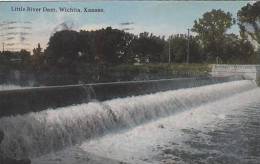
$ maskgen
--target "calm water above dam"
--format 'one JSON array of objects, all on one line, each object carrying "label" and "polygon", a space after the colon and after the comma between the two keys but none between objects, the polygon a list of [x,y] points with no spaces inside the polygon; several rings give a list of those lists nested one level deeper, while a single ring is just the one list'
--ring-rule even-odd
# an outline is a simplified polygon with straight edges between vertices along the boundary
[{"label": "calm water above dam", "polygon": [[131,163],[251,163],[255,164],[260,162],[260,144],[259,140],[260,134],[260,90],[253,81],[243,80],[192,88],[175,90],[146,95],[124,98],[120,98],[102,102],[95,102],[39,112],[13,117],[0,118],[0,128],[4,131],[6,136],[0,148],[4,155],[16,158],[30,157],[35,164],[57,164],[114,163],[124,162]]}]

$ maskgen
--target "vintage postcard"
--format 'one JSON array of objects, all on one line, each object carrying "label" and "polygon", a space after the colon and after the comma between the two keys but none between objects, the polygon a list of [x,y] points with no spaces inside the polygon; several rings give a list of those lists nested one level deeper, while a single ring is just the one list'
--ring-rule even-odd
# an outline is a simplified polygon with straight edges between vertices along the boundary
[{"label": "vintage postcard", "polygon": [[260,164],[260,158],[260,45],[260,1],[0,1],[0,164],[120,164],[124,163],[139,164],[247,164]]}]

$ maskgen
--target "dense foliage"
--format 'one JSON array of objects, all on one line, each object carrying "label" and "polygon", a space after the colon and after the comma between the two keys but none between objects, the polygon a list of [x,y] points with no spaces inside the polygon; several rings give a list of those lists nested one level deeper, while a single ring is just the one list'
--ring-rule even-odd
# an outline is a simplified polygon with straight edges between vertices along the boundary
[{"label": "dense foliage", "polygon": [[247,35],[251,37],[254,40],[258,42],[259,45],[260,43],[260,1],[259,1],[252,4],[248,3],[247,5],[241,8],[241,10],[239,10],[237,15],[238,17],[238,23],[240,27],[241,32],[240,30],[242,36],[247,37]]}]

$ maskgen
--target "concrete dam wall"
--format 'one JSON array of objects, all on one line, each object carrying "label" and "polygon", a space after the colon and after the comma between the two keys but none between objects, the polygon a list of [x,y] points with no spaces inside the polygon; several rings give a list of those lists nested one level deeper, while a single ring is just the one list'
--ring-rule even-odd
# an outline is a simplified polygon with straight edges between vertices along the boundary
[{"label": "concrete dam wall", "polygon": [[260,65],[238,65],[220,64],[215,64],[217,65],[213,65],[212,70],[212,75],[215,76],[228,76],[239,75],[243,76],[247,79],[251,79],[255,80],[260,78]]},{"label": "concrete dam wall", "polygon": [[225,82],[230,81],[243,79],[240,77],[205,77],[203,78],[187,78],[167,79],[161,80],[139,81],[121,82],[103,83],[75,85],[61,86],[39,87],[22,89],[12,90],[8,90],[0,91],[0,117],[13,115],[22,114],[30,112],[36,112],[44,110],[48,108],[54,108],[67,106],[71,105],[76,104],[86,103],[93,100],[102,101],[122,97],[134,96],[153,93],[161,91],[173,90],[183,88],[187,88],[205,85]]}]

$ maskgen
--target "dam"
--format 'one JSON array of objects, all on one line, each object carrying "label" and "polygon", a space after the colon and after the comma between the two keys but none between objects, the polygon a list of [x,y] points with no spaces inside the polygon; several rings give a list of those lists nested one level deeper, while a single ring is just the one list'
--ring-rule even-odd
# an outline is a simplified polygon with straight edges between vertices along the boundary
[{"label": "dam", "polygon": [[[102,163],[204,163],[257,163],[260,159],[259,141],[260,133],[259,119],[260,115],[260,90],[254,80],[249,80],[239,76],[220,76],[197,79],[192,78],[182,79],[169,79],[154,81],[124,82],[55,87],[47,87],[7,90],[0,91],[0,96],[6,100],[1,99],[1,106],[0,129],[4,132],[5,136],[0,146],[0,151],[4,156],[15,159],[30,158],[33,164],[54,164],[63,163],[67,164]],[[10,99],[15,103],[15,98],[11,99],[14,95],[27,99],[30,94],[30,102],[17,100],[17,104],[10,106]],[[42,95],[50,97],[46,104]],[[58,93],[63,93],[60,97],[56,98]],[[35,104],[30,106],[27,104]]]},{"label": "dam", "polygon": [[260,65],[239,65],[221,64],[214,64],[212,68],[212,75],[215,76],[220,76],[241,75],[248,79],[251,79],[256,80],[260,78]]}]

